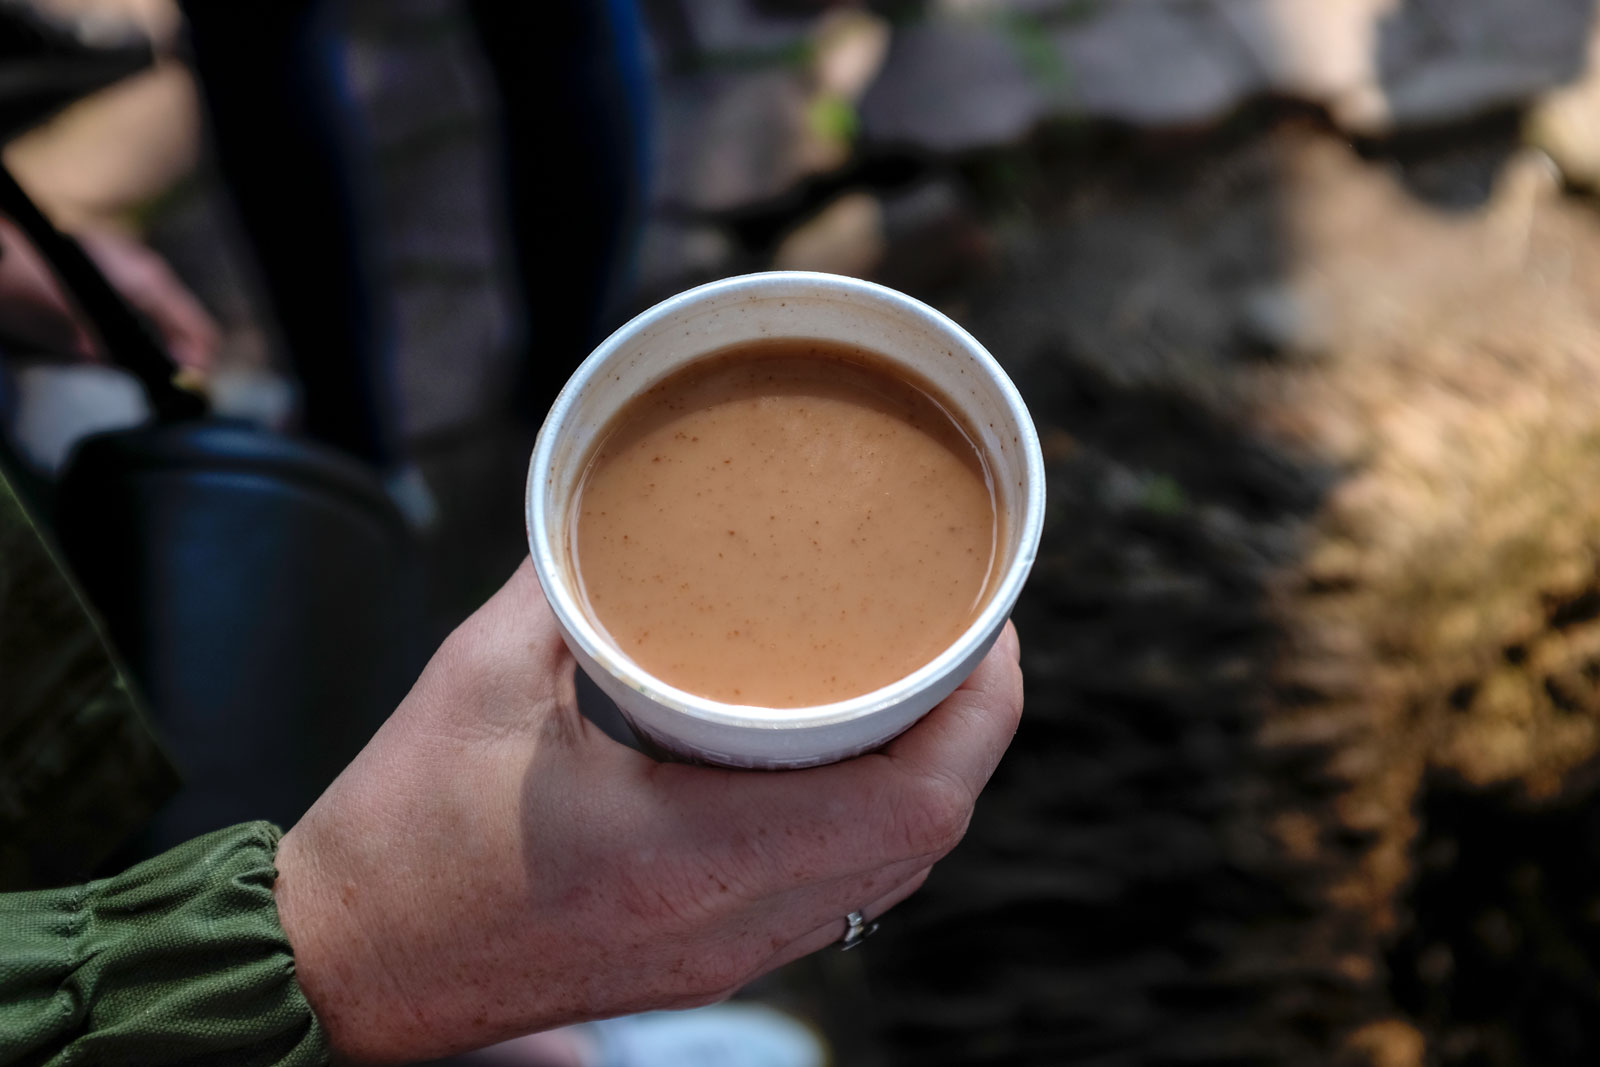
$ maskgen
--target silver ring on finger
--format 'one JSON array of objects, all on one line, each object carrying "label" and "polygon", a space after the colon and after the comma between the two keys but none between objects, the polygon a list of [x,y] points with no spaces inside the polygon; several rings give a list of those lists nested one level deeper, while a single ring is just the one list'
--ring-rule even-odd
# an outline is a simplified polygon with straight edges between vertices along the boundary
[{"label": "silver ring on finger", "polygon": [[878,921],[867,922],[860,911],[852,911],[845,918],[847,929],[840,943],[841,950],[848,951],[857,947],[879,929]]}]

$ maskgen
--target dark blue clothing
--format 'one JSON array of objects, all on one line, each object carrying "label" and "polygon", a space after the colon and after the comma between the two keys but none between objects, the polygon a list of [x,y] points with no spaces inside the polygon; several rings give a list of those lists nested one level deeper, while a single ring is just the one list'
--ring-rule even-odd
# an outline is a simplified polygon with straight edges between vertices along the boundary
[{"label": "dark blue clothing", "polygon": [[[379,247],[368,198],[370,159],[344,57],[341,11],[333,0],[184,0],[198,70],[212,116],[218,158],[258,256],[266,288],[302,389],[306,431],[384,469],[399,461],[400,449],[392,359],[394,313],[373,249]],[[640,20],[632,0],[546,0],[538,4],[464,0],[483,47],[502,118],[510,234],[525,318],[523,411],[536,421],[600,332],[606,302],[625,270],[643,212],[648,161],[648,85]]]}]

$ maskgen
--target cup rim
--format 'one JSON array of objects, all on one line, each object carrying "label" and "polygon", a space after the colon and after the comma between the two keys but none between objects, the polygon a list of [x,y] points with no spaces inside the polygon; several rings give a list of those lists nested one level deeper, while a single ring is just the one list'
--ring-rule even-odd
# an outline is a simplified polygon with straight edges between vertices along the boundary
[{"label": "cup rim", "polygon": [[[1035,559],[1044,521],[1044,468],[1036,429],[1018,390],[995,359],[971,334],[937,309],[885,285],[845,276],[805,271],[771,271],[736,276],[705,283],[661,301],[620,326],[583,361],[557,396],[536,439],[525,492],[527,531],[534,568],[550,606],[569,639],[621,683],[657,705],[708,725],[763,730],[829,727],[865,718],[902,704],[946,676],[984,642],[997,635],[1015,603]],[[635,335],[695,304],[721,294],[749,292],[777,294],[796,285],[824,288],[885,302],[933,323],[982,366],[1018,427],[1018,445],[1025,459],[1024,498],[1017,519],[1017,550],[982,610],[961,635],[928,663],[889,684],[847,700],[788,708],[723,703],[677,688],[647,672],[605,638],[583,608],[575,589],[550,549],[552,534],[551,517],[545,513],[542,472],[550,469],[558,439],[581,391]],[[555,535],[566,537],[564,516]]]}]

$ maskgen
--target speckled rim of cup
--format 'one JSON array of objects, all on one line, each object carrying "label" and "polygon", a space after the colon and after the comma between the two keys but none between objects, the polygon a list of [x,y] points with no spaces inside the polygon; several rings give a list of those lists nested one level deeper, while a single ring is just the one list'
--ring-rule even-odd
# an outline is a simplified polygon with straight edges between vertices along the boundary
[{"label": "speckled rim of cup", "polygon": [[[573,374],[553,404],[537,438],[530,464],[525,503],[529,541],[536,574],[565,635],[622,684],[664,709],[717,726],[763,731],[787,728],[818,728],[854,721],[906,703],[918,693],[939,683],[978,647],[998,633],[1014,605],[1034,561],[1044,522],[1045,484],[1042,456],[1032,419],[1017,389],[993,357],[965,330],[938,310],[886,286],[849,277],[801,271],[776,271],[734,277],[708,283],[667,299],[634,317],[598,346]],[[649,673],[610,642],[585,610],[571,575],[551,546],[568,538],[568,515],[549,515],[548,488],[559,447],[578,446],[587,455],[603,425],[571,426],[578,398],[639,335],[701,303],[738,294],[770,297],[787,289],[821,287],[858,300],[886,302],[936,328],[988,374],[988,385],[1001,395],[1014,424],[1027,472],[1018,506],[1007,509],[1008,520],[1016,525],[1016,549],[981,613],[954,643],[919,669],[886,686],[846,701],[792,708],[758,708],[715,701],[674,687]]]}]

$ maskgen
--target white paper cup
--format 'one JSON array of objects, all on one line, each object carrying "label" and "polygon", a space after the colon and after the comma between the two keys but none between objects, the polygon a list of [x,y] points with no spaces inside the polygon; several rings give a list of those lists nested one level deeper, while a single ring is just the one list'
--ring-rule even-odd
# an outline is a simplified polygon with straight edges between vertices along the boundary
[{"label": "white paper cup", "polygon": [[[1045,492],[1042,458],[1031,418],[1017,390],[984,347],[943,314],[894,290],[852,278],[803,272],[775,272],[731,278],[701,286],[660,303],[620,328],[593,352],[567,383],[543,424],[531,461],[525,505],[533,563],[572,654],[645,740],[679,757],[739,768],[784,769],[819,765],[868,752],[895,737],[952,692],[981,661],[1005,625],[1035,558],[1043,521]],[[629,401],[685,364],[739,342],[787,337],[844,342],[867,348],[933,385],[975,435],[993,478],[997,507],[1005,518],[996,580],[979,615],[961,637],[930,662],[894,683],[855,698],[816,706],[774,709],[721,703],[681,690],[649,674],[618,648],[586,610],[575,580],[569,521],[570,508],[598,436]]]}]

